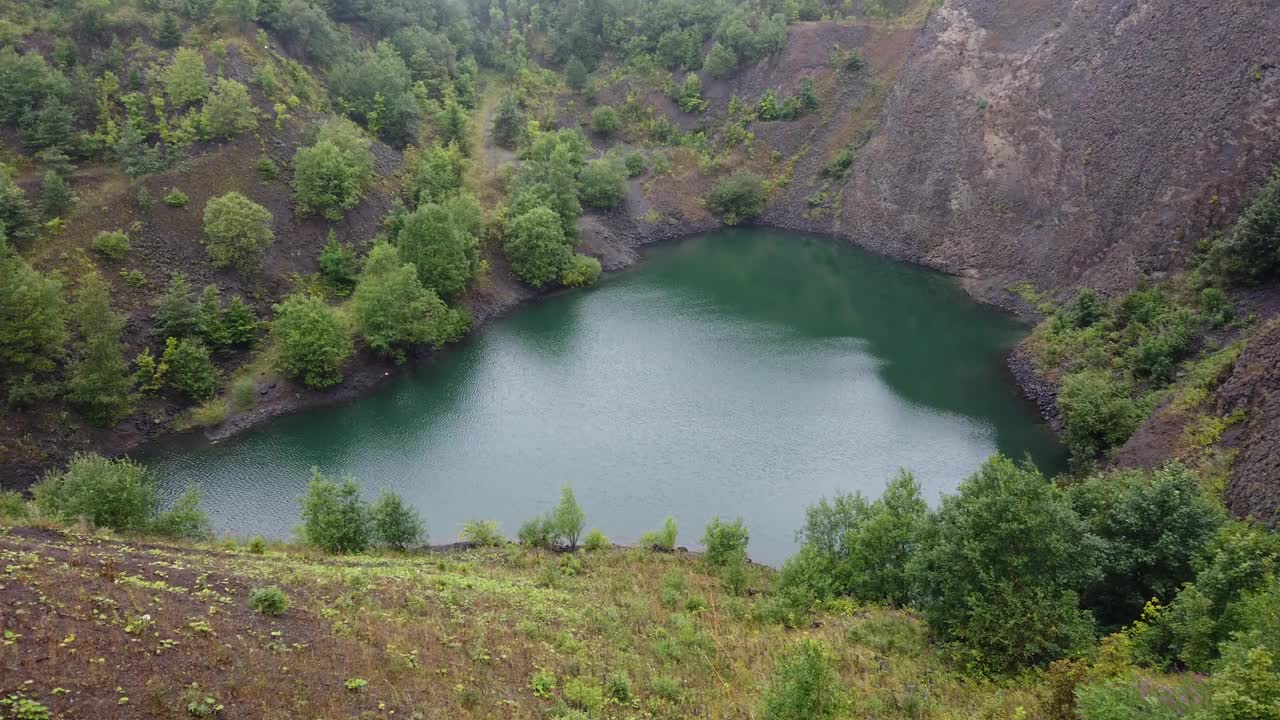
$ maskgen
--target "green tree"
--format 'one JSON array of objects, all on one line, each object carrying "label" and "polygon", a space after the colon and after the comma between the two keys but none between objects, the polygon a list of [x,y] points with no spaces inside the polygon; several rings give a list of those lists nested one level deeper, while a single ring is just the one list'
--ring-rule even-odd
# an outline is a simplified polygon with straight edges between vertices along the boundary
[{"label": "green tree", "polygon": [[1068,494],[1073,508],[1085,522],[1091,532],[1100,539],[1102,577],[1083,592],[1082,605],[1091,609],[1102,625],[1117,628],[1138,619],[1149,600],[1167,603],[1184,584],[1193,579],[1192,561],[1212,539],[1226,518],[1221,507],[1202,493],[1197,475],[1182,465],[1175,464],[1156,471],[1122,471],[1098,475],[1070,486]]},{"label": "green tree", "polygon": [[334,481],[313,467],[308,493],[301,500],[303,525],[302,530],[303,539],[309,544],[334,553],[358,553],[364,551],[370,543],[372,534],[368,505],[361,498],[359,488],[353,479],[347,478],[340,483]]},{"label": "green tree", "polygon": [[320,212],[329,221],[339,221],[345,213],[359,202],[369,177],[367,170],[362,176],[359,164],[353,161],[350,153],[329,141],[323,141],[312,146],[299,149],[293,159],[294,174],[292,182],[292,191],[300,213],[304,215]]},{"label": "green tree", "polygon": [[1008,671],[1046,662],[1082,649],[1093,641],[1093,621],[1089,613],[1078,608],[1078,593],[1099,577],[1097,542],[1058,489],[1031,466],[1020,467],[998,454],[962,483],[956,495],[945,498],[925,536],[922,550],[911,561],[918,601],[932,630],[945,640],[955,642],[967,650],[972,663],[991,670]]},{"label": "green tree", "polygon": [[156,480],[144,466],[126,458],[112,460],[93,454],[76,454],[63,473],[50,473],[33,487],[35,502],[42,511],[51,517],[71,522],[84,517],[99,527],[128,531],[138,531],[146,529],[157,508]]},{"label": "green tree", "polygon": [[439,132],[440,143],[444,145],[455,144],[464,155],[468,154],[468,132],[469,118],[464,108],[453,99],[448,99],[436,118],[436,125]]},{"label": "green tree", "polygon": [[1109,371],[1086,369],[1067,375],[1062,382],[1056,402],[1064,423],[1064,439],[1075,457],[1081,460],[1091,460],[1126,441],[1138,426],[1144,414],[1132,398],[1132,390],[1128,383],[1115,380]]},{"label": "green tree", "polygon": [[403,550],[417,545],[426,541],[426,532],[424,524],[415,509],[404,502],[398,494],[389,491],[381,494],[370,509],[371,526],[373,539],[380,544]]},{"label": "green tree", "polygon": [[571,244],[566,240],[559,218],[555,212],[545,207],[537,207],[516,218],[511,224],[504,248],[513,270],[518,277],[537,289],[561,276],[572,260],[573,253]]},{"label": "green tree", "polygon": [[70,368],[67,381],[67,398],[80,408],[88,420],[97,425],[108,426],[127,413],[133,398],[132,381],[120,336],[125,324],[125,318],[111,311],[108,285],[97,273],[84,276],[72,313],[77,322],[79,338],[76,348],[77,359]]},{"label": "green tree", "polygon": [[611,135],[619,130],[621,124],[620,119],[616,110],[610,106],[606,105],[602,105],[592,111],[590,125],[593,131],[602,135]]},{"label": "green tree", "polygon": [[170,11],[163,14],[161,26],[157,34],[156,43],[159,47],[168,49],[178,47],[182,41],[182,33],[175,16]]},{"label": "green tree", "polygon": [[1273,653],[1263,646],[1239,650],[1224,659],[1211,678],[1212,709],[1205,720],[1269,720],[1280,716],[1280,668],[1276,667]]},{"label": "green tree", "polygon": [[161,357],[162,364],[168,366],[168,376],[170,384],[187,398],[198,402],[210,399],[219,393],[222,383],[222,373],[213,363],[208,349],[201,340],[194,338],[168,338],[165,350]]},{"label": "green tree", "polygon": [[562,487],[560,500],[552,515],[555,527],[559,535],[565,542],[569,550],[573,550],[577,548],[578,543],[586,524],[584,512],[578,504],[574,492],[570,486],[566,485]]},{"label": "green tree", "polygon": [[399,233],[397,241],[401,259],[414,265],[422,284],[442,297],[453,297],[467,288],[474,270],[474,258],[478,252],[475,238],[460,229],[449,211],[437,204],[428,202],[407,216]]},{"label": "green tree", "polygon": [[237,192],[233,191],[207,201],[204,212],[205,245],[211,260],[216,267],[233,266],[243,274],[255,273],[261,264],[263,255],[274,239],[271,228],[273,217],[269,210]]},{"label": "green tree", "polygon": [[22,139],[27,146],[36,150],[68,146],[74,137],[75,129],[75,114],[57,95],[47,98],[39,107],[24,114],[20,122]]},{"label": "green tree", "polygon": [[562,130],[555,132],[541,133],[534,137],[523,154],[523,163],[516,177],[510,205],[511,217],[518,217],[537,207],[551,208],[558,215],[566,238],[576,238],[576,224],[581,211],[578,193],[578,175],[582,168],[588,143],[579,130]]},{"label": "green tree", "polygon": [[737,68],[738,60],[734,52],[721,43],[715,42],[703,62],[703,71],[713,77],[719,78],[727,76]]},{"label": "green tree", "polygon": [[258,317],[252,308],[239,296],[234,296],[223,313],[222,323],[226,336],[227,345],[236,346],[250,343],[256,338],[259,327]]},{"label": "green tree", "polygon": [[704,559],[710,566],[720,568],[726,566],[736,557],[740,555],[745,557],[749,538],[749,533],[741,517],[733,521],[726,521],[717,516],[712,519],[705,529],[702,543],[705,548]]},{"label": "green tree", "polygon": [[763,212],[769,195],[760,177],[748,171],[740,170],[716,184],[706,198],[707,207],[721,217],[726,224],[733,225],[752,220]]},{"label": "green tree", "polygon": [[353,296],[353,312],[359,332],[373,352],[404,362],[406,348],[420,344],[440,345],[456,339],[464,325],[458,312],[447,307],[434,291],[423,287],[413,265],[402,261],[395,247],[379,241],[371,249]]},{"label": "green tree", "polygon": [[184,337],[192,335],[198,331],[198,305],[192,300],[193,289],[185,274],[176,272],[171,275],[166,291],[156,300],[156,311],[152,317],[155,333],[161,337]]},{"label": "green tree", "polygon": [[565,66],[565,76],[568,87],[578,93],[585,88],[588,80],[588,72],[586,67],[578,57],[574,56],[569,59]]},{"label": "green tree", "polygon": [[701,39],[690,30],[672,29],[665,32],[659,37],[656,50],[658,59],[669,69],[675,70],[693,65],[697,60]]},{"label": "green tree", "polygon": [[359,266],[355,251],[350,245],[339,241],[331,228],[326,242],[318,258],[321,275],[328,286],[339,295],[348,295],[355,287]]},{"label": "green tree", "polygon": [[66,302],[62,284],[58,276],[48,276],[34,269],[8,247],[0,233],[0,378],[21,373],[48,373],[63,356],[67,340],[66,315]]},{"label": "green tree", "polygon": [[510,149],[515,149],[527,131],[527,118],[516,96],[508,93],[500,101],[495,111],[492,128],[492,136],[494,141],[498,146]]},{"label": "green tree", "polygon": [[300,381],[308,387],[325,388],[342,382],[342,365],[353,351],[349,328],[340,315],[326,304],[322,298],[301,292],[287,296],[283,302],[275,306],[276,317],[271,324],[271,336],[278,350],[276,369],[286,376]]},{"label": "green tree", "polygon": [[381,41],[374,49],[361,52],[338,64],[330,75],[330,89],[338,107],[343,108],[348,115],[361,122],[373,133],[393,144],[402,146],[416,139],[421,118],[420,106],[411,89],[412,80],[408,68],[391,42]]},{"label": "green tree", "polygon": [[594,284],[599,278],[602,272],[600,261],[595,258],[580,254],[574,254],[569,264],[562,272],[559,281],[566,287],[580,287]]},{"label": "green tree", "polygon": [[415,204],[430,203],[441,203],[448,197],[458,192],[462,187],[463,175],[466,169],[466,160],[456,144],[450,144],[445,146],[435,145],[425,150],[418,160],[413,178],[413,185],[411,189],[412,200]]},{"label": "green tree", "polygon": [[251,99],[245,86],[239,82],[225,78],[219,78],[204,104],[200,116],[200,124],[203,136],[207,138],[230,138],[255,128],[258,122],[256,106]]},{"label": "green tree", "polygon": [[0,227],[7,238],[15,244],[34,240],[38,233],[38,224],[36,215],[27,199],[25,192],[12,180],[12,171],[0,164]]},{"label": "green tree", "polygon": [[209,348],[216,349],[227,347],[230,343],[228,329],[226,325],[222,305],[222,297],[220,289],[214,284],[208,284],[202,292],[196,310],[196,322],[198,334]]},{"label": "green tree", "polygon": [[209,82],[204,59],[198,51],[191,48],[181,47],[176,50],[170,64],[161,71],[161,82],[164,87],[165,93],[171,107],[179,109],[200,101],[209,93]]},{"label": "green tree", "polygon": [[848,703],[841,681],[827,650],[816,640],[804,639],[777,663],[771,683],[765,694],[761,714],[762,720],[833,720],[844,716]]},{"label": "green tree", "polygon": [[1252,199],[1239,217],[1226,239],[1217,243],[1210,254],[1210,264],[1217,272],[1233,282],[1250,285],[1260,284],[1280,276],[1280,167],[1278,167],[1264,186]]},{"label": "green tree", "polygon": [[48,170],[42,177],[40,199],[40,215],[47,220],[61,216],[72,208],[76,200],[62,176],[54,170]]},{"label": "green tree", "polygon": [[603,209],[618,207],[626,196],[626,171],[624,166],[613,158],[602,158],[588,163],[579,175],[579,193],[583,202],[590,206]]}]

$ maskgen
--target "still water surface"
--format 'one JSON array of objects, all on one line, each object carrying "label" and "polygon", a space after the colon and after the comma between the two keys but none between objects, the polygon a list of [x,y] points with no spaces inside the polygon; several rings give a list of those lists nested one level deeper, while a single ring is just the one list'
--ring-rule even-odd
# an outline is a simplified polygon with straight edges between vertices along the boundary
[{"label": "still water surface", "polygon": [[1028,453],[1047,470],[1062,467],[1063,450],[1007,379],[1001,357],[1026,331],[1016,320],[969,300],[953,279],[893,262],[826,239],[776,230],[739,229],[718,232],[651,249],[642,265],[587,290],[558,295],[490,324],[461,345],[350,404],[288,416],[220,445],[173,443],[147,457],[169,498],[193,481],[202,487],[205,506],[218,530],[284,538],[298,522],[298,503],[313,465],[332,475],[354,475],[370,497],[393,488],[419,508],[436,543],[452,541],[468,518],[496,519],[512,537],[522,521],[553,506],[562,483],[572,484],[589,520],[616,541],[632,541],[671,514],[678,518],[681,544],[696,544],[710,516],[744,517],[750,527],[752,558],[777,565],[792,552],[805,507],[826,494],[857,490],[874,497],[900,466],[913,470],[931,504],[997,450],[1019,458]]}]

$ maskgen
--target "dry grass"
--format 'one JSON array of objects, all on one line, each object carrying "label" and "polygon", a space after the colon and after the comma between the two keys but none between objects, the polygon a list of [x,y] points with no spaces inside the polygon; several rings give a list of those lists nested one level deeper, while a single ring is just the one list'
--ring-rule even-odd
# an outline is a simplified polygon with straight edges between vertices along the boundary
[{"label": "dry grass", "polygon": [[[853,699],[854,718],[1012,718],[1018,706],[1033,707],[1037,696],[1029,681],[1000,686],[967,680],[952,672],[926,640],[922,623],[910,613],[849,605],[821,616],[812,628],[800,632],[751,619],[762,596],[728,596],[695,556],[631,550],[561,556],[516,549],[332,559],[292,546],[275,545],[264,555],[252,555],[242,547],[154,546],[46,528],[22,527],[1,535],[0,630],[14,641],[0,647],[0,692],[20,691],[67,716],[128,718],[183,717],[192,697],[212,697],[226,709],[218,717],[366,717],[543,718],[574,703],[594,718],[755,718],[776,658],[804,635],[818,639],[831,648]],[[283,616],[272,618],[251,612],[246,600],[254,587],[279,584],[293,604]],[[629,677],[634,697],[624,702],[592,699],[610,674]],[[536,671],[555,676],[555,690],[535,696],[529,682]],[[771,583],[771,570],[752,568],[751,587],[761,591]],[[347,689],[346,680],[368,681],[361,689]]]}]

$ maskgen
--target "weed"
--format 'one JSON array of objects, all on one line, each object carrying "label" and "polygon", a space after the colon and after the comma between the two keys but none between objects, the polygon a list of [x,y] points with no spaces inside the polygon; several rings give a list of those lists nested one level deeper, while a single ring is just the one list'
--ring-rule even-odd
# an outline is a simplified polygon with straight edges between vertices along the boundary
[{"label": "weed", "polygon": [[359,692],[368,685],[368,681],[362,678],[349,678],[344,683],[344,687],[348,690],[354,692]]},{"label": "weed", "polygon": [[534,673],[529,682],[529,687],[532,691],[535,697],[549,698],[556,687],[556,677],[551,671],[544,669],[539,669]]}]

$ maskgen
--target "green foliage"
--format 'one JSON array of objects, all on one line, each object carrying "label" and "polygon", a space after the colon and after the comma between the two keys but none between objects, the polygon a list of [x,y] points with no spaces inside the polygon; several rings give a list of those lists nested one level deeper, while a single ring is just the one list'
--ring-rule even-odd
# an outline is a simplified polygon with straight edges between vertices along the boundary
[{"label": "green foliage", "polygon": [[784,47],[786,39],[785,16],[780,14],[769,16],[748,6],[740,6],[722,17],[716,32],[716,40],[734,53],[739,60],[748,64],[753,63],[767,55],[779,51]]},{"label": "green foliage", "polygon": [[165,12],[162,17],[162,21],[161,26],[157,34],[156,41],[157,46],[168,49],[178,47],[182,41],[182,33],[175,17],[172,12]]},{"label": "green foliage", "polygon": [[433,290],[424,288],[412,264],[402,262],[396,248],[384,242],[377,242],[370,251],[353,296],[353,310],[358,330],[373,351],[403,363],[406,348],[421,344],[441,345],[457,339],[465,329],[466,323],[458,311],[449,309]]},{"label": "green foliage", "polygon": [[261,181],[265,183],[275,180],[278,176],[278,169],[274,161],[268,156],[264,154],[256,161],[254,168],[255,172]]},{"label": "green foliage", "polygon": [[204,60],[198,50],[182,47],[176,50],[170,64],[162,70],[160,79],[170,106],[179,109],[203,100],[209,91],[209,81]]},{"label": "green foliage", "polygon": [[1064,319],[1072,326],[1078,328],[1084,328],[1089,327],[1102,320],[1107,316],[1108,310],[1105,300],[1094,290],[1086,287],[1080,290],[1066,308],[1063,315]]},{"label": "green foliage", "polygon": [[561,498],[553,513],[556,528],[570,550],[576,549],[582,533],[585,528],[585,513],[578,504],[572,488],[566,485],[561,488]]},{"label": "green foliage", "polygon": [[560,276],[560,283],[566,287],[580,287],[594,284],[599,278],[602,272],[602,268],[599,260],[582,254],[575,254],[567,267]]},{"label": "green foliage", "polygon": [[610,542],[600,529],[594,528],[587,533],[582,544],[585,551],[592,552],[604,550],[610,548]]},{"label": "green foliage", "polygon": [[40,273],[15,253],[11,252],[0,234],[0,380],[24,373],[44,373],[52,370],[63,355],[67,338],[65,298],[60,278]]},{"label": "green foliage", "polygon": [[678,526],[674,517],[668,516],[664,521],[663,528],[659,531],[647,532],[642,535],[640,542],[641,546],[656,550],[669,552],[674,549],[678,534]]},{"label": "green foliage", "polygon": [[325,282],[337,295],[344,296],[350,294],[356,284],[359,266],[355,251],[351,246],[338,240],[334,232],[330,230],[326,243],[318,257],[320,272]]},{"label": "green foliage", "polygon": [[67,398],[78,407],[90,422],[102,426],[109,426],[127,413],[133,400],[132,383],[121,337],[126,318],[111,311],[108,285],[96,272],[84,277],[72,314],[76,318],[80,339],[76,346],[77,359],[69,369],[67,380]]},{"label": "green foliage", "polygon": [[1276,667],[1273,651],[1263,647],[1254,647],[1240,650],[1224,657],[1222,664],[1216,669],[1211,681],[1213,708],[1208,720],[1258,720],[1280,717],[1280,668]]},{"label": "green foliage", "polygon": [[126,458],[112,460],[93,454],[76,454],[64,472],[48,474],[32,488],[36,505],[47,515],[67,522],[84,518],[99,527],[125,531],[158,531],[164,534],[200,537],[207,532],[207,522],[197,508],[198,494],[189,491],[175,506],[175,510],[157,516],[156,479],[141,465]]},{"label": "green foliage", "polygon": [[413,507],[405,503],[397,493],[388,491],[381,494],[369,510],[373,538],[377,543],[402,550],[416,546],[426,541],[426,531],[425,526],[417,512]]},{"label": "green foliage", "polygon": [[198,307],[192,298],[193,290],[187,277],[182,272],[176,272],[171,275],[166,291],[156,300],[157,308],[152,317],[156,333],[163,337],[185,337],[196,333],[198,326]]},{"label": "green foliage", "polygon": [[520,544],[532,548],[537,548],[550,550],[555,549],[559,536],[553,516],[548,514],[535,517],[522,523],[517,533],[517,539]]},{"label": "green foliage", "polygon": [[400,255],[404,262],[413,264],[423,286],[446,298],[453,297],[465,290],[471,279],[478,262],[478,245],[476,239],[459,226],[450,212],[440,204],[426,203],[405,218],[397,240]]},{"label": "green foliage", "polygon": [[384,40],[373,49],[364,51],[338,64],[330,75],[330,89],[338,106],[354,119],[364,124],[370,131],[394,145],[402,146],[416,139],[421,118],[421,110],[411,90],[412,79],[408,68],[392,44]]},{"label": "green foliage", "polygon": [[734,225],[752,220],[763,212],[768,196],[763,180],[752,172],[738,171],[717,183],[707,197],[707,207],[720,216],[727,225]]},{"label": "green foliage", "polygon": [[644,174],[646,170],[646,162],[644,156],[637,152],[627,154],[623,163],[628,177],[636,177]]},{"label": "green foliage", "polygon": [[273,586],[261,587],[252,590],[249,597],[249,605],[251,609],[258,613],[275,617],[283,615],[291,605],[287,595],[277,586]]},{"label": "green foliage", "polygon": [[1073,508],[1100,541],[1102,577],[1083,592],[1082,602],[1104,626],[1118,627],[1139,618],[1147,601],[1168,602],[1183,584],[1193,579],[1192,561],[1214,536],[1226,517],[1219,505],[1202,493],[1198,477],[1184,466],[1175,464],[1156,471],[1120,471],[1095,476],[1070,486],[1068,495]]},{"label": "green foliage", "polygon": [[519,99],[515,95],[507,94],[500,101],[495,110],[492,128],[492,136],[494,141],[498,146],[510,149],[516,148],[525,135],[527,128],[527,117],[520,105]]},{"label": "green foliage", "polygon": [[738,64],[738,59],[734,52],[720,42],[716,42],[712,46],[704,60],[702,70],[712,77],[719,78],[726,77],[734,71]]},{"label": "green foliage", "polygon": [[741,517],[731,522],[723,520],[717,516],[708,523],[701,541],[705,548],[704,559],[711,567],[723,567],[739,555],[745,556],[750,535]]},{"label": "green foliage", "polygon": [[581,132],[576,130],[537,133],[522,152],[522,163],[514,182],[510,198],[510,216],[518,217],[537,207],[545,207],[554,211],[560,219],[564,236],[569,239],[576,238],[576,223],[581,211],[578,194],[578,175],[582,168],[589,145]]},{"label": "green foliage", "polygon": [[1280,168],[1276,169],[1264,186],[1260,189],[1240,215],[1228,236],[1214,245],[1209,256],[1209,267],[1230,282],[1246,285],[1257,285],[1276,278],[1280,271]]},{"label": "green foliage", "polygon": [[973,664],[990,670],[1005,671],[1038,664],[1082,650],[1092,641],[1093,623],[1088,613],[1078,608],[1078,591],[1099,578],[1097,539],[1091,536],[1062,493],[1031,466],[1017,467],[1011,460],[997,455],[961,484],[956,495],[945,498],[928,529],[920,554],[912,559],[911,569],[921,605],[931,629],[945,640],[960,644]]},{"label": "green foliage", "polygon": [[15,491],[0,491],[0,520],[20,520],[25,519],[28,515],[27,503],[22,493]]},{"label": "green foliage", "polygon": [[219,78],[204,104],[200,114],[200,125],[203,138],[230,138],[255,128],[258,122],[256,106],[252,101],[245,86],[239,82],[225,78]]},{"label": "green foliage", "polygon": [[179,339],[171,337],[166,341],[166,347],[161,357],[161,363],[168,367],[168,377],[171,385],[189,399],[199,402],[212,398],[220,391],[222,384],[222,373],[213,363],[208,349],[201,340],[192,338]]},{"label": "green foliage", "polygon": [[128,235],[122,231],[101,231],[94,238],[91,245],[93,250],[104,258],[117,263],[123,261],[130,249],[130,241]]},{"label": "green foliage", "polygon": [[460,534],[460,538],[464,541],[469,542],[479,547],[497,547],[503,545],[506,541],[500,533],[498,525],[495,521],[472,520],[465,524]]},{"label": "green foliage", "polygon": [[314,145],[298,149],[293,158],[294,174],[291,187],[299,212],[304,215],[318,212],[331,221],[339,220],[347,211],[358,203],[372,176],[373,160],[368,141],[350,121],[335,118],[319,126]]},{"label": "green foliage", "polygon": [[189,202],[189,196],[184,192],[177,188],[168,189],[162,198],[165,205],[175,208],[184,208]]},{"label": "green foliage", "polygon": [[707,108],[708,102],[702,97],[703,87],[701,79],[697,73],[689,72],[681,84],[674,89],[672,98],[685,113],[701,113]]},{"label": "green foliage", "polygon": [[582,201],[589,206],[604,209],[610,209],[618,206],[626,196],[626,171],[623,165],[613,158],[603,158],[589,162],[581,172],[579,178],[580,183],[579,192]]},{"label": "green foliage", "polygon": [[200,508],[201,496],[198,487],[193,485],[186,490],[175,502],[171,508],[155,515],[147,530],[148,533],[171,537],[207,540],[212,536],[209,520]]},{"label": "green foliage", "polygon": [[216,267],[233,266],[243,274],[255,273],[261,265],[263,255],[275,238],[271,228],[273,218],[270,211],[237,192],[233,191],[207,201],[204,211],[204,243],[211,260]]},{"label": "green foliage", "polygon": [[440,112],[436,114],[434,121],[438,131],[440,142],[445,145],[457,145],[464,155],[469,153],[468,137],[469,127],[469,118],[465,110],[457,101],[447,100]]},{"label": "green foliage", "polygon": [[760,716],[764,720],[832,720],[843,716],[848,700],[828,651],[817,640],[805,639],[778,662],[771,683],[765,694]]},{"label": "green foliage", "polygon": [[466,168],[466,160],[456,143],[443,146],[435,145],[425,150],[419,157],[410,190],[411,198],[415,205],[426,203],[442,203],[462,189],[463,178]]},{"label": "green foliage", "polygon": [[12,47],[0,48],[0,122],[11,124],[20,120],[23,114],[49,100],[66,96],[69,90],[67,78],[59,71],[49,66],[38,52],[20,54]]},{"label": "green foliage", "polygon": [[364,551],[370,543],[372,534],[368,505],[361,499],[358,487],[353,479],[347,478],[339,483],[327,477],[314,467],[308,493],[300,499],[303,524],[301,529],[302,537],[306,543],[333,553],[358,553]]},{"label": "green foliage", "polygon": [[14,182],[8,169],[0,165],[0,227],[8,240],[17,243],[32,241],[37,237],[39,225],[37,217],[26,197],[25,191]]},{"label": "green foliage", "polygon": [[602,105],[594,109],[591,115],[590,126],[593,131],[602,135],[611,135],[619,130],[621,123],[620,119],[616,110],[610,106],[606,105]]},{"label": "green foliage", "polygon": [[565,77],[568,87],[578,93],[585,88],[588,80],[588,72],[586,67],[580,59],[575,56],[569,59],[565,66]]},{"label": "green foliage", "polygon": [[1116,380],[1109,371],[1086,369],[1066,376],[1061,385],[1056,403],[1062,415],[1065,441],[1075,457],[1086,459],[1097,458],[1109,449],[1121,444],[1129,438],[1145,416],[1141,407],[1132,399],[1132,387],[1127,383]]},{"label": "green foliage", "polygon": [[1205,717],[1195,713],[1207,702],[1202,689],[1195,681],[1175,683],[1143,676],[1136,673],[1129,673],[1117,678],[1089,683],[1081,686],[1076,691],[1076,714],[1071,715],[1082,720],[1174,720],[1191,717]]},{"label": "green foliage", "polygon": [[571,243],[565,238],[560,219],[554,211],[545,207],[536,207],[512,220],[504,245],[507,256],[517,277],[534,287],[541,287],[549,282],[562,276],[572,263],[573,255]]},{"label": "green foliage", "polygon": [[271,336],[279,352],[275,368],[286,376],[300,381],[308,387],[317,388],[327,387],[340,383],[342,379],[341,367],[354,350],[346,322],[320,298],[306,293],[294,293],[274,307],[276,316],[271,325]]},{"label": "green foliage", "polygon": [[49,169],[42,177],[40,199],[40,215],[47,220],[61,216],[66,213],[74,206],[76,199],[60,173]]}]

